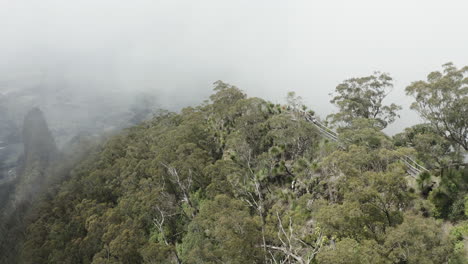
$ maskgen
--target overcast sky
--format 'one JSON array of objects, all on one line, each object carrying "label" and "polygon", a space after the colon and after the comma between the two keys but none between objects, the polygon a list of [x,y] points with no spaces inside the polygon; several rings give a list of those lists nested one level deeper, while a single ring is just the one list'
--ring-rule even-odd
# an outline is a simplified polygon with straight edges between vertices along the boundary
[{"label": "overcast sky", "polygon": [[281,103],[288,91],[295,91],[323,117],[332,112],[329,93],[344,79],[368,75],[377,70],[390,73],[395,78],[395,88],[388,100],[404,105],[403,117],[387,130],[391,134],[418,121],[417,115],[408,109],[411,98],[405,96],[404,88],[413,81],[424,79],[430,71],[438,70],[442,64],[451,61],[460,67],[468,65],[468,1],[428,1],[404,0],[382,1],[374,0],[310,1],[229,1],[215,0],[209,1],[75,0],[29,0],[0,0],[0,87],[4,80],[35,78],[59,79],[77,91],[90,95],[97,91],[114,94],[152,89],[161,95],[163,107],[198,104],[210,94],[213,82],[220,79],[240,87],[251,96],[258,96]]}]

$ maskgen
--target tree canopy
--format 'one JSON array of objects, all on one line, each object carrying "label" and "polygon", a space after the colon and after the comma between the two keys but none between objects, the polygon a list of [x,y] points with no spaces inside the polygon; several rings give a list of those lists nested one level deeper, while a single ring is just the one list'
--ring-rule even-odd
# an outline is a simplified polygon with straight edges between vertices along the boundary
[{"label": "tree canopy", "polygon": [[431,124],[437,130],[438,134],[446,139],[459,145],[466,151],[468,151],[468,66],[459,69],[452,63],[443,64],[443,72],[435,71],[428,74],[426,81],[418,81],[414,82],[406,88],[407,94],[413,96],[415,100],[411,107],[420,113],[421,117]]},{"label": "tree canopy", "polygon": [[393,86],[393,79],[386,73],[376,72],[370,76],[347,79],[336,87],[333,99],[329,101],[338,107],[339,112],[335,114],[329,115],[334,123],[342,123],[347,124],[351,123],[353,119],[360,118],[373,119],[377,121],[380,128],[384,128],[395,120],[398,116],[397,112],[402,108],[395,104],[385,105],[383,101],[391,90]]},{"label": "tree canopy", "polygon": [[6,242],[9,232],[5,227],[0,238],[2,249],[12,243],[10,257],[0,257],[0,263],[258,263],[298,263],[302,264],[343,263],[464,263],[466,238],[467,170],[452,168],[437,179],[429,174],[429,182],[438,181],[426,194],[422,189],[427,185],[422,175],[409,176],[401,155],[410,155],[423,164],[436,162],[434,156],[447,155],[446,140],[430,133],[431,129],[413,128],[394,138],[385,135],[381,130],[384,122],[389,122],[397,107],[386,108],[380,100],[391,79],[385,75],[347,81],[354,96],[363,95],[362,86],[374,98],[356,105],[347,104],[340,96],[335,102],[343,102],[342,122],[348,122],[337,143],[324,137],[315,125],[293,112],[303,110],[299,97],[289,94],[288,105],[277,105],[259,98],[251,98],[238,88],[220,81],[215,83],[214,93],[207,102],[199,106],[185,108],[178,113],[160,111],[152,120],[141,123],[107,139],[103,144],[93,147],[80,161],[65,172],[65,176],[40,198],[28,212],[22,239]]}]

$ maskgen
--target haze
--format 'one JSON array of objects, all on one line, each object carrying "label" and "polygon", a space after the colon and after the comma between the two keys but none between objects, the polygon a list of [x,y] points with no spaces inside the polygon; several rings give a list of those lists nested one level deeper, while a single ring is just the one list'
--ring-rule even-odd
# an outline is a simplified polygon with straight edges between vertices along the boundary
[{"label": "haze", "polygon": [[329,95],[338,83],[348,78],[368,75],[377,70],[390,73],[395,78],[395,87],[388,99],[404,106],[401,118],[386,130],[392,134],[420,121],[415,113],[408,109],[411,99],[405,96],[404,88],[413,81],[424,79],[429,72],[450,61],[461,67],[468,64],[468,21],[466,17],[468,6],[466,1],[258,1],[114,1],[107,0],[53,1],[15,1],[1,0],[0,8],[0,94],[27,89],[38,98],[33,104],[45,109],[46,115],[55,116],[55,120],[74,118],[64,109],[53,105],[59,95],[65,94],[87,111],[77,121],[100,111],[102,105],[114,104],[114,111],[128,106],[136,95],[144,92],[157,96],[158,107],[176,110],[182,107],[201,103],[211,92],[213,81],[222,80],[238,86],[252,96],[258,96],[276,102],[283,102],[287,91],[296,91],[308,105],[323,117],[334,111]]}]

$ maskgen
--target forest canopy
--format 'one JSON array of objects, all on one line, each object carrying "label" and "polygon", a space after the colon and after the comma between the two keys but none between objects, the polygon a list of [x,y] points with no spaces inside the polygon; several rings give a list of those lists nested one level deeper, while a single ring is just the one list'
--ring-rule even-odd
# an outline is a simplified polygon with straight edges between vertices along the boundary
[{"label": "forest canopy", "polygon": [[[429,122],[411,127],[391,138],[381,130],[394,120],[400,107],[395,104],[384,105],[383,101],[392,80],[387,74],[380,73],[366,77],[349,79],[337,86],[332,103],[337,104],[339,111],[331,117],[339,136],[337,141],[324,137],[322,131],[303,115],[315,116],[313,120],[321,120],[293,94],[289,95],[287,105],[277,105],[259,98],[251,98],[235,86],[219,81],[214,84],[214,92],[209,101],[199,106],[185,108],[179,113],[161,112],[153,118],[108,139],[104,144],[94,147],[58,180],[27,212],[24,235],[16,243],[15,251],[0,258],[3,263],[311,263],[466,263],[468,227],[468,169],[461,165],[466,143],[466,114],[467,101],[465,69],[459,70],[447,63],[444,73],[430,73],[428,80],[411,84],[407,90],[416,100],[413,106]],[[426,171],[416,175],[408,172],[408,166],[401,157],[410,157]],[[7,251],[10,244],[3,241],[1,249]]]}]

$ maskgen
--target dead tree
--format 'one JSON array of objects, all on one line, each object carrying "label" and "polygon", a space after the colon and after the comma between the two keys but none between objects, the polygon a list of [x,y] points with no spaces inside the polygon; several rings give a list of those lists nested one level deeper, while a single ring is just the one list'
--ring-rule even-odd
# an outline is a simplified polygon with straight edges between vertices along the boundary
[{"label": "dead tree", "polygon": [[[283,225],[281,218],[277,211],[278,227],[278,240],[280,241],[280,245],[266,245],[272,258],[272,262],[277,263],[290,263],[311,264],[315,256],[320,250],[323,240],[323,235],[320,230],[316,232],[317,237],[313,244],[308,243],[302,240],[299,236],[295,231],[293,225],[291,217],[289,217],[289,224],[286,231]],[[276,259],[272,251],[280,252],[283,256],[283,258],[279,260]]]}]

